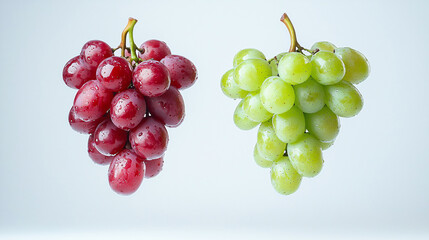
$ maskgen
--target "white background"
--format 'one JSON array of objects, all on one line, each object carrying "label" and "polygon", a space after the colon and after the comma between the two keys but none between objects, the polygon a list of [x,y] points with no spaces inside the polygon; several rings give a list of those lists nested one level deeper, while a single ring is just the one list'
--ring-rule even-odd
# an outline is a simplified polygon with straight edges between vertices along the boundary
[{"label": "white background", "polygon": [[[429,235],[429,186],[428,119],[429,115],[428,44],[429,5],[427,1],[223,1],[27,1],[1,1],[0,12],[0,65],[0,238],[18,238],[36,234],[58,240],[66,235],[109,238],[113,236],[146,237],[154,239],[203,238],[211,237],[238,239],[326,236],[355,237],[420,237]],[[256,139],[256,129],[246,132],[235,128],[231,116],[238,102],[223,96],[219,86],[220,76],[231,67],[234,54],[241,49],[249,47],[257,48],[270,57],[289,49],[289,37],[286,29],[279,19],[285,10],[297,29],[299,43],[309,48],[315,41],[328,40],[339,46],[349,46],[363,52],[370,61],[372,69],[370,77],[358,87],[365,99],[364,108],[357,117],[341,120],[342,127],[335,145],[325,152],[325,165],[321,173],[313,179],[304,179],[299,190],[293,196],[278,195],[271,186],[268,169],[259,168],[253,161],[252,152]],[[68,125],[67,116],[76,92],[63,84],[61,75],[64,64],[80,52],[80,48],[87,40],[100,39],[116,47],[128,17],[139,19],[134,31],[137,43],[154,38],[166,41],[174,54],[184,55],[195,63],[199,72],[198,82],[190,89],[183,91],[187,114],[184,122],[178,129],[169,129],[170,139],[163,172],[155,178],[145,181],[133,196],[119,196],[109,188],[106,167],[93,164],[86,152],[87,136],[76,133]]]}]

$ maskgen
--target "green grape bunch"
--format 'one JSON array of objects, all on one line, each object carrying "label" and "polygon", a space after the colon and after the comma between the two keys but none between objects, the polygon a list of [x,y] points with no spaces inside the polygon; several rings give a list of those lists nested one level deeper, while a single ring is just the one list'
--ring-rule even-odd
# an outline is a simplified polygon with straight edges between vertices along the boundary
[{"label": "green grape bunch", "polygon": [[268,61],[261,51],[251,48],[241,50],[234,56],[232,69],[228,70],[221,78],[221,89],[226,96],[233,99],[241,99],[237,106],[233,115],[234,125],[243,130],[249,130],[259,126],[256,143],[253,154],[255,162],[261,167],[271,169],[271,183],[275,190],[281,194],[288,195],[294,193],[299,187],[303,177],[313,177],[319,174],[322,169],[324,161],[322,152],[332,146],[340,130],[340,117],[348,118],[357,115],[363,107],[363,97],[355,86],[365,80],[370,72],[369,62],[363,54],[349,47],[343,47],[339,48],[327,41],[316,42],[309,50],[300,46],[296,39],[295,30],[288,16],[284,13],[281,19],[288,29],[291,37],[291,45],[288,52],[280,53]]}]

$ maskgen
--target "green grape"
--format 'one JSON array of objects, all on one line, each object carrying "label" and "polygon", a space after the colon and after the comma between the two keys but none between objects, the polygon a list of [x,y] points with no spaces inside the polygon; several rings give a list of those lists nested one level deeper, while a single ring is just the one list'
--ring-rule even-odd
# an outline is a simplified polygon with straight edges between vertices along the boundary
[{"label": "green grape", "polygon": [[238,52],[234,57],[233,62],[233,66],[235,67],[239,65],[242,62],[248,59],[261,59],[265,60],[266,58],[264,54],[258,50],[257,49],[249,48],[248,49],[244,49]]},{"label": "green grape", "polygon": [[363,99],[361,95],[357,89],[350,83],[346,81],[341,81],[341,82],[333,85],[325,86],[325,102],[328,107],[337,115],[341,117],[352,117],[358,114],[361,110],[363,106]]},{"label": "green grape", "polygon": [[323,108],[325,104],[324,97],[325,99],[325,94],[323,86],[319,84],[314,80],[310,77],[308,80],[303,83],[294,86],[295,94],[295,105],[299,108],[305,113],[313,113],[318,111]]},{"label": "green grape", "polygon": [[319,83],[323,85],[329,85],[337,83],[344,77],[345,73],[345,66],[343,62],[337,55],[332,52],[324,51],[320,51],[313,55],[311,61],[312,65],[312,69],[311,76]]},{"label": "green grape", "polygon": [[338,134],[340,129],[340,124],[338,116],[333,113],[329,108],[325,106],[319,112],[309,114],[305,114],[306,127],[310,133],[318,139],[323,142],[328,142],[334,140]]},{"label": "green grape", "polygon": [[243,110],[250,120],[252,120],[256,122],[263,122],[269,120],[272,116],[273,114],[267,111],[262,104],[260,99],[260,95],[259,92],[251,92],[244,98],[243,103]]},{"label": "green grape", "polygon": [[282,142],[277,136],[272,126],[272,121],[266,121],[260,125],[258,130],[257,141],[257,146],[259,155],[265,159],[270,160],[276,160],[284,154],[286,147],[286,143]]},{"label": "green grape", "polygon": [[300,175],[307,177],[313,177],[317,175],[321,170],[324,162],[321,149],[320,142],[314,137],[306,132],[298,141],[287,145],[287,152],[291,162],[293,166]]},{"label": "green grape", "polygon": [[233,119],[234,122],[237,127],[243,130],[249,130],[255,127],[260,123],[258,122],[256,122],[250,119],[249,118],[246,114],[243,109],[243,104],[244,100],[241,100],[239,104],[237,106],[234,112]]},{"label": "green grape", "polygon": [[277,160],[274,164],[271,169],[271,181],[272,185],[277,192],[281,194],[288,195],[293,193],[299,188],[302,178],[302,177],[293,167],[288,157],[284,156]]},{"label": "green grape", "polygon": [[240,88],[247,91],[255,91],[259,89],[264,80],[272,75],[272,70],[270,64],[266,60],[258,59],[249,59],[244,61],[237,66],[234,71],[234,79]]},{"label": "green grape", "polygon": [[327,41],[322,41],[314,43],[310,50],[313,51],[315,51],[317,49],[327,51],[333,52],[336,47],[335,45]]},{"label": "green grape", "polygon": [[296,52],[291,52],[284,55],[279,62],[278,67],[279,76],[286,82],[293,85],[299,84],[307,80],[311,73],[311,64],[308,58],[304,55],[300,53]]},{"label": "green grape", "polygon": [[329,142],[320,142],[320,145],[322,150],[326,150],[332,146],[334,144],[335,140],[333,140]]},{"label": "green grape", "polygon": [[298,140],[304,133],[306,128],[305,123],[305,118],[303,112],[294,105],[290,110],[284,113],[275,115],[272,120],[273,127],[278,138],[282,141],[286,143],[292,143]]},{"label": "green grape", "polygon": [[345,47],[343,48],[339,48],[335,49],[335,54],[341,58],[345,65],[346,71],[343,80],[350,82],[354,84],[357,84],[365,80],[369,76],[370,70],[370,66],[368,61],[364,55],[356,50],[351,48]]},{"label": "green grape", "polygon": [[229,97],[235,99],[240,98],[244,98],[249,93],[246,91],[241,89],[235,82],[234,77],[233,79],[234,73],[233,75],[234,70],[232,69],[228,71],[222,76],[221,83],[221,88],[224,94]]},{"label": "green grape", "polygon": [[287,53],[281,53],[277,55],[272,59],[271,59],[269,63],[272,68],[272,76],[278,76],[278,66],[279,60]]},{"label": "green grape", "polygon": [[278,77],[273,76],[266,79],[263,83],[260,90],[260,96],[261,102],[265,109],[270,112],[275,114],[279,114],[287,111],[293,106],[295,99],[295,95],[293,87],[289,84],[285,82]]},{"label": "green grape", "polygon": [[257,145],[255,145],[253,155],[254,155],[254,159],[258,166],[265,168],[269,168],[273,165],[273,161],[272,160],[268,160],[260,156]]}]

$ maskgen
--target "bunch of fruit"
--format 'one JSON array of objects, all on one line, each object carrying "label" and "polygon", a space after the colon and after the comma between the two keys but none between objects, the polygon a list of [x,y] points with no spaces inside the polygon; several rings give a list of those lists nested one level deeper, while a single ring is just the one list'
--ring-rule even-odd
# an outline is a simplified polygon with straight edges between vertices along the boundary
[{"label": "bunch of fruit", "polygon": [[[224,74],[221,81],[221,87],[225,95],[234,99],[242,99],[236,107],[233,117],[235,125],[242,130],[249,130],[259,125],[256,144],[254,148],[254,159],[259,166],[266,168],[271,168],[271,182],[273,186],[279,193],[287,195],[297,191],[303,177],[315,177],[321,170],[324,162],[322,151],[332,146],[340,130],[339,117],[349,118],[358,114],[363,106],[362,96],[354,85],[363,81],[368,77],[370,70],[369,62],[360,52],[348,47],[338,48],[330,42],[316,42],[310,50],[301,47],[297,42],[294,27],[285,13],[280,20],[288,27],[291,37],[291,46],[288,53],[282,53],[267,61],[263,53],[255,49],[245,49],[238,52],[233,59],[233,68]],[[309,52],[308,56],[302,52]]]},{"label": "bunch of fruit", "polygon": [[[184,57],[172,54],[165,42],[154,40],[145,41],[138,49],[133,40],[133,29],[137,20],[130,18],[127,26],[122,33],[122,40],[119,48],[113,49],[103,41],[96,40],[87,42],[83,47],[80,54],[67,62],[63,70],[63,79],[67,86],[78,90],[69,114],[69,123],[74,130],[80,133],[90,134],[88,142],[88,154],[95,163],[103,165],[110,164],[108,175],[109,184],[114,191],[121,194],[130,194],[136,191],[144,178],[150,178],[155,176],[161,171],[169,139],[166,127],[178,127],[185,117],[185,108],[183,99],[179,91],[187,88],[193,85],[197,78],[197,72],[193,63]],[[129,33],[130,47],[126,48],[126,39]],[[121,56],[115,56],[114,52],[121,48]]]}]

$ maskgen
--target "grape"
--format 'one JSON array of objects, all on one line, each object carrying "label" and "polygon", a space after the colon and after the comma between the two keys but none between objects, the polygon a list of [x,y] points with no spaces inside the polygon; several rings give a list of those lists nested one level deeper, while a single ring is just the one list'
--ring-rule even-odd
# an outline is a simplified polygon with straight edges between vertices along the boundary
[{"label": "grape", "polygon": [[243,90],[235,83],[234,76],[234,69],[232,69],[228,71],[222,76],[221,83],[221,88],[224,94],[229,97],[234,99],[241,98],[245,98],[248,93],[247,91]]},{"label": "grape", "polygon": [[302,178],[300,174],[294,169],[288,157],[283,156],[274,163],[271,169],[271,182],[275,190],[279,193],[284,195],[288,195],[293,193],[299,188]]},{"label": "grape", "polygon": [[317,49],[319,49],[319,51],[326,51],[333,52],[336,47],[335,45],[327,41],[322,41],[314,43],[312,47],[311,46],[311,51],[313,51],[313,52]]},{"label": "grape", "polygon": [[90,80],[94,80],[95,78],[95,70],[89,67],[83,60],[81,56],[76,56],[67,62],[63,69],[63,79],[66,85],[70,87],[71,88],[77,89],[81,88],[83,84]]},{"label": "grape", "polygon": [[252,92],[247,95],[243,100],[243,110],[250,120],[257,122],[263,122],[269,120],[272,116],[273,114],[267,111],[262,104],[260,98],[260,94],[257,92]]},{"label": "grape", "polygon": [[272,68],[272,75],[274,76],[278,76],[278,66],[279,60],[287,53],[281,53],[277,55],[269,62],[269,63]]},{"label": "grape", "polygon": [[145,174],[144,178],[151,178],[157,176],[162,170],[163,164],[164,162],[163,157],[161,157],[156,159],[150,160],[144,160],[144,161],[146,168]]},{"label": "grape", "polygon": [[284,113],[275,115],[272,120],[273,127],[277,136],[282,142],[287,143],[292,143],[298,140],[304,133],[306,128],[304,115],[302,111],[295,106],[293,106],[290,110]]},{"label": "grape", "polygon": [[325,106],[319,112],[309,114],[305,114],[305,118],[306,126],[309,132],[318,139],[323,142],[329,142],[334,140],[338,134],[340,129],[340,124],[338,116],[333,113],[329,108]]},{"label": "grape", "polygon": [[326,150],[332,146],[334,144],[335,140],[331,140],[333,141],[325,142],[320,142],[320,145],[322,150]]},{"label": "grape", "polygon": [[139,53],[139,59],[140,57],[143,61],[152,59],[158,61],[171,54],[171,52],[169,48],[165,42],[157,40],[152,39],[145,42],[140,46],[140,49],[143,49],[142,53]]},{"label": "grape", "polygon": [[146,103],[144,97],[137,90],[133,89],[128,89],[115,95],[111,103],[110,112],[110,116],[112,121],[115,126],[123,130],[127,131],[132,129],[138,125],[144,117],[146,112]]},{"label": "grape", "polygon": [[304,55],[300,53],[295,52],[291,52],[284,55],[281,59],[278,65],[278,70],[280,78],[286,82],[293,85],[299,84],[305,81],[310,77],[311,71],[311,64],[308,58]]},{"label": "grape", "polygon": [[363,100],[361,95],[357,89],[350,83],[346,81],[342,81],[334,85],[325,86],[325,102],[328,107],[337,115],[341,117],[352,117],[358,114],[361,110],[363,106]]},{"label": "grape", "polygon": [[145,175],[145,165],[142,158],[141,158],[133,151],[128,149],[124,149],[114,158],[110,165],[108,172],[108,176],[109,184],[112,189],[119,194],[127,195],[134,193],[138,189],[142,182]]},{"label": "grape", "polygon": [[148,160],[154,159],[162,157],[166,150],[169,140],[168,133],[164,125],[153,117],[145,117],[142,121],[138,126],[130,131],[129,138],[132,148],[136,153],[136,154],[145,159]]},{"label": "grape", "polygon": [[105,59],[109,57],[113,56],[113,52],[109,45],[106,43],[102,41],[98,40],[93,40],[88,42],[82,47],[81,54],[80,54],[83,58],[86,63],[92,68],[97,68],[100,63]]},{"label": "grape", "polygon": [[161,95],[169,88],[170,84],[170,76],[169,71],[166,66],[159,62],[154,60],[148,60],[141,63],[134,69],[133,76],[133,83],[136,89],[145,96],[152,97]]},{"label": "grape", "polygon": [[111,161],[113,160],[114,156],[107,156],[101,153],[96,149],[95,145],[94,136],[92,135],[90,135],[88,141],[88,152],[89,156],[93,161],[93,162],[101,165],[105,165],[110,164]]},{"label": "grape", "polygon": [[267,160],[271,160],[273,161],[277,159],[283,155],[285,151],[286,147],[286,143],[282,142],[277,136],[272,126],[271,121],[266,121],[260,125],[258,131],[257,142],[258,152],[261,157]]},{"label": "grape", "polygon": [[92,121],[86,122],[78,118],[75,113],[73,106],[70,110],[68,118],[70,126],[72,127],[72,129],[80,133],[88,134],[92,134],[95,130],[99,123],[105,119],[106,119],[106,117],[102,117],[96,120]]},{"label": "grape", "polygon": [[178,89],[178,90],[182,90],[190,87],[194,84],[198,77],[197,71],[195,65],[191,61],[186,58],[182,56],[176,55],[169,55],[164,58],[161,61],[167,68],[169,71],[171,79],[171,85]]},{"label": "grape", "polygon": [[335,54],[341,58],[345,65],[346,71],[343,80],[350,82],[354,84],[358,84],[363,81],[369,76],[370,70],[370,66],[368,61],[364,55],[356,50],[351,48],[345,47],[343,48],[339,48],[335,49]]},{"label": "grape", "polygon": [[248,130],[252,129],[258,125],[259,125],[259,122],[256,122],[250,119],[249,118],[246,114],[243,109],[243,104],[244,100],[241,100],[239,104],[237,106],[234,112],[233,119],[234,122],[237,127],[243,130]]},{"label": "grape", "polygon": [[258,50],[257,49],[247,48],[249,49],[244,49],[238,52],[234,57],[233,62],[233,66],[235,67],[237,66],[244,61],[250,59],[261,59],[265,60],[266,59],[264,54]]},{"label": "grape", "polygon": [[273,161],[272,160],[268,160],[260,156],[257,145],[255,145],[253,154],[255,162],[256,162],[258,166],[265,168],[269,168],[273,165]]},{"label": "grape", "polygon": [[320,51],[313,55],[311,61],[312,67],[312,71],[311,76],[319,83],[323,85],[329,85],[337,83],[344,77],[345,71],[345,66],[342,60],[336,55],[332,52],[324,51]]},{"label": "grape", "polygon": [[97,150],[104,155],[114,155],[121,151],[124,147],[127,142],[127,136],[128,138],[127,132],[120,129],[115,126],[110,119],[106,119],[98,125],[94,133],[94,138],[95,144],[94,144]]},{"label": "grape", "polygon": [[262,104],[266,110],[270,112],[275,114],[279,114],[288,111],[293,105],[295,100],[295,96],[293,87],[289,84],[285,82],[278,77],[273,76],[266,79],[263,83],[260,90],[260,99]]},{"label": "grape", "polygon": [[305,113],[313,113],[318,111],[323,108],[325,104],[324,97],[325,99],[325,94],[323,86],[319,84],[310,77],[308,80],[303,83],[294,86],[295,94],[295,105]]},{"label": "grape", "polygon": [[132,74],[131,67],[127,60],[121,57],[113,56],[102,61],[98,67],[96,75],[97,80],[101,82],[104,87],[109,90],[115,92],[122,91],[128,88],[132,80]]},{"label": "grape", "polygon": [[248,91],[255,91],[259,89],[264,80],[272,75],[272,71],[271,67],[267,61],[260,59],[249,59],[242,62],[235,68],[234,73],[234,79],[238,86],[242,89]]},{"label": "grape", "polygon": [[78,91],[75,97],[73,106],[76,118],[78,118],[84,121],[94,121],[102,117],[106,113],[110,106],[110,103],[113,97],[113,93],[105,88],[99,81],[95,80],[91,80],[84,84]]},{"label": "grape", "polygon": [[168,127],[177,127],[183,122],[185,115],[185,105],[182,96],[178,90],[171,86],[163,95],[156,97],[146,98],[147,104],[148,109],[151,115],[156,118],[162,123]]},{"label": "grape", "polygon": [[322,151],[320,147],[320,142],[310,134],[306,133],[299,139],[295,142],[287,145],[287,151],[290,161],[297,172],[301,175],[305,177],[313,177],[317,175],[321,170],[323,165],[324,159],[323,161]]}]

